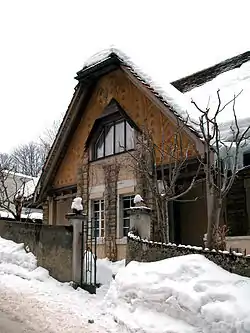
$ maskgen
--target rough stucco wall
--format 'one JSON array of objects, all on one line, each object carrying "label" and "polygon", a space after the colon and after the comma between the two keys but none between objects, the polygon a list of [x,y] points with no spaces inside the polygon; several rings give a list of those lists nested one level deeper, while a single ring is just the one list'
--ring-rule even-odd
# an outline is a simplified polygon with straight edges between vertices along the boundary
[{"label": "rough stucco wall", "polygon": [[[154,103],[137,87],[132,82],[121,70],[116,70],[100,79],[95,89],[86,109],[82,111],[84,115],[81,120],[70,143],[65,156],[54,179],[53,187],[58,188],[64,186],[72,185],[77,183],[77,171],[81,162],[82,157],[86,140],[96,119],[101,115],[104,108],[108,105],[112,98],[116,99],[121,106],[127,113],[130,118],[140,127],[147,125],[148,129],[151,130],[155,143],[160,145],[162,140],[162,132],[164,132],[164,137],[169,138],[174,131],[174,126]],[[184,146],[189,146],[190,141],[184,134],[182,140]],[[190,146],[190,154],[193,153]]]},{"label": "rough stucco wall", "polygon": [[133,159],[128,153],[123,153],[125,154],[115,155],[111,156],[101,160],[94,161],[90,163],[90,171],[89,169],[90,177],[90,187],[102,185],[106,184],[105,183],[105,174],[103,166],[106,165],[111,165],[111,164],[119,166],[119,170],[118,181],[131,180],[135,179],[135,173],[133,165],[135,163]]},{"label": "rough stucco wall", "polygon": [[38,265],[47,269],[50,273],[50,275],[62,282],[71,281],[72,277],[72,249],[73,231],[72,227],[58,226],[45,225],[29,223],[10,222],[0,220],[0,236],[6,239],[19,243],[24,243],[25,246],[28,245],[32,253],[37,257]]},{"label": "rough stucco wall", "polygon": [[135,240],[128,238],[127,253],[126,260],[126,264],[132,261],[147,262],[151,262],[165,259],[184,255],[193,254],[201,254],[221,267],[226,270],[233,273],[245,276],[250,277],[250,257],[241,257],[231,254],[223,254],[216,252],[208,252],[203,250],[201,251],[193,249],[184,248],[180,248],[175,246],[164,246],[159,244],[155,244],[145,243]]}]

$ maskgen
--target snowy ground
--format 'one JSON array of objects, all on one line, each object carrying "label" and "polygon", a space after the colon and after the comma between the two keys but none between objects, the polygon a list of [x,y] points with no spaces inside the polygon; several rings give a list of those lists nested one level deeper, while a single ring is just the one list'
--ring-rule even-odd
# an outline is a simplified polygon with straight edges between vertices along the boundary
[{"label": "snowy ground", "polygon": [[[0,319],[7,321],[20,323],[27,328],[27,332],[46,332],[50,333],[59,332],[63,333],[88,332],[183,333],[209,332],[218,333],[250,333],[250,279],[228,273],[200,255],[191,255],[168,259],[153,263],[141,263],[133,262],[123,269],[124,263],[112,264],[106,260],[98,261],[98,278],[106,284],[98,290],[97,295],[91,295],[79,289],[75,290],[68,284],[60,283],[49,276],[47,271],[36,266],[36,258],[30,253],[26,253],[23,246],[0,238]],[[118,271],[116,278],[109,287],[112,272]],[[88,323],[91,319],[95,323]]]},{"label": "snowy ground", "polygon": [[[47,271],[40,267],[36,267],[36,258],[30,253],[26,253],[23,246],[0,238],[0,310],[7,314],[11,318],[24,323],[28,327],[36,332],[60,333],[89,332],[118,332],[119,330],[111,315],[110,316],[103,312],[102,307],[102,302],[108,286],[99,289],[97,295],[91,295],[79,289],[76,291],[68,284],[59,282],[49,276]],[[94,320],[93,324],[88,323],[88,320]]]}]

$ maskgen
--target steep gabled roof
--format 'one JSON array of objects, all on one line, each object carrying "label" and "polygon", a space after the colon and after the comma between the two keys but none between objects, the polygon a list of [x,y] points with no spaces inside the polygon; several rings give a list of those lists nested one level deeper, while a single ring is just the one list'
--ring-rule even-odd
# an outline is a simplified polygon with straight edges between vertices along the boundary
[{"label": "steep gabled roof", "polygon": [[[139,67],[124,53],[122,51],[115,48],[110,48],[97,53],[86,61],[82,70],[77,73],[76,79],[83,83],[88,81],[91,78],[96,78],[109,72],[118,66],[125,68],[145,86],[149,90],[155,95],[157,99],[170,109],[175,116],[181,120],[186,120],[187,111],[189,106],[186,99],[183,94],[170,84],[166,76],[157,76],[155,72],[151,74],[147,70],[147,74]],[[191,123],[186,124],[192,132],[199,136],[197,130],[193,127]]]},{"label": "steep gabled roof", "polygon": [[248,52],[243,53],[216,64],[210,67],[197,72],[187,76],[174,81],[171,83],[175,88],[184,93],[204,84],[207,82],[213,80],[217,76],[225,72],[238,68],[243,64],[248,61],[250,61],[250,51],[246,51]]},{"label": "steep gabled roof", "polygon": [[[82,106],[87,104],[97,80],[101,77],[119,68],[128,72],[148,90],[162,106],[167,108],[172,114],[174,119],[178,118],[182,121],[186,121],[186,114],[188,106],[182,93],[180,92],[168,82],[167,78],[164,78],[164,82],[154,81],[150,75],[146,74],[138,67],[123,53],[119,50],[112,48],[103,51],[95,55],[85,62],[83,69],[78,72],[76,78],[79,82],[75,89],[73,97],[60,127],[57,135],[44,165],[42,172],[36,191],[36,196],[35,200],[40,201],[47,186],[49,181],[55,173],[66,151],[69,142],[82,115],[80,110],[84,110]],[[192,124],[188,123],[185,129],[199,142],[199,134]]]}]

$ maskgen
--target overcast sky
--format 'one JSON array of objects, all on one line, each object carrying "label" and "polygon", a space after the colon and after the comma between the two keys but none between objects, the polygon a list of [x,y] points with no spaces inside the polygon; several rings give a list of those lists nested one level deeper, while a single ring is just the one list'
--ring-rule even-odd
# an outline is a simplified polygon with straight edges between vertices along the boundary
[{"label": "overcast sky", "polygon": [[0,115],[0,152],[10,152],[16,145],[37,139],[44,130],[67,109],[76,83],[74,79],[75,73],[83,67],[84,60],[96,52],[113,44],[127,53],[142,68],[144,63],[153,68],[160,67],[170,81],[178,78],[250,49],[249,1],[226,1],[220,0],[214,1],[170,0],[154,1],[138,0],[98,0],[79,1],[49,0],[0,0]]}]

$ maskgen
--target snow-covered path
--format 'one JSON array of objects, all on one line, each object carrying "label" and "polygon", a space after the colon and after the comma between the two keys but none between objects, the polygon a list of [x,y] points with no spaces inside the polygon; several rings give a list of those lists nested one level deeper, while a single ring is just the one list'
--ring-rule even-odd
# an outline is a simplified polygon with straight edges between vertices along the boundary
[{"label": "snow-covered path", "polygon": [[0,332],[3,333],[17,333],[15,332],[24,333],[35,333],[37,332],[32,329],[31,329],[25,324],[24,323],[10,317],[5,313],[0,311]]},{"label": "snow-covered path", "polygon": [[[125,268],[119,268],[117,263],[111,263],[107,260],[99,260],[97,274],[99,282],[102,278],[103,286],[97,290],[97,295],[92,295],[80,289],[74,290],[69,283],[61,283],[49,276],[48,271],[38,266],[35,256],[25,250],[23,244],[17,244],[0,238],[0,333],[10,333],[14,332],[27,333],[115,333],[233,333],[250,333],[250,279],[225,271],[201,255],[188,255],[150,263],[131,262]],[[113,281],[114,266],[118,268],[118,272]]]},{"label": "snow-covered path", "polygon": [[49,276],[48,272],[41,267],[37,267],[36,259],[32,253],[26,253],[22,244],[18,244],[5,240],[0,237],[0,311],[4,313],[14,321],[21,322],[24,327],[26,326],[37,333],[43,332],[52,333],[83,333],[88,332],[111,333],[120,331],[117,326],[112,317],[107,315],[102,307],[103,298],[108,286],[99,289],[97,295],[92,295],[80,289],[74,290],[68,283],[61,283]]},{"label": "snow-covered path", "polygon": [[[28,281],[16,276],[1,276],[0,281],[0,311],[7,315],[9,319],[22,323],[21,327],[29,328],[30,332],[43,333],[41,332],[55,333],[59,331],[64,333],[87,332],[111,332],[98,323],[98,319],[92,324],[88,324],[88,319],[92,319],[90,308],[98,314],[98,310],[95,303],[88,300],[94,297],[86,294],[82,291],[78,292],[84,294],[82,299],[71,295],[77,294],[71,287],[60,285],[48,285],[43,282],[41,282],[35,286],[32,281]],[[19,285],[19,289],[13,288],[13,281],[15,286]]]}]

